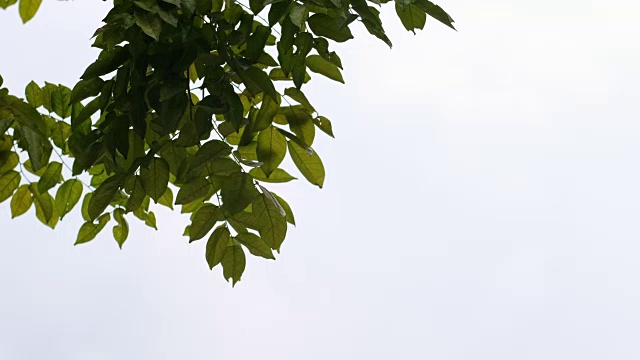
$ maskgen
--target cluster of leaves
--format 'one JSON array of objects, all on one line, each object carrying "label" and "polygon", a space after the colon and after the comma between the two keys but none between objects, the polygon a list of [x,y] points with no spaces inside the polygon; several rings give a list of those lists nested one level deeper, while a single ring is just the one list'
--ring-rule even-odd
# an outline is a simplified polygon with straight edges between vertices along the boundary
[{"label": "cluster of leaves", "polygon": [[[113,235],[121,248],[130,230],[126,217],[131,214],[155,229],[155,215],[150,209],[151,201],[169,207],[180,204],[182,213],[190,214],[191,222],[184,231],[190,242],[208,237],[205,258],[211,268],[221,263],[224,277],[236,284],[245,269],[245,252],[272,260],[285,239],[288,224],[295,224],[293,213],[286,201],[265,187],[263,183],[281,183],[296,179],[280,167],[287,154],[305,179],[321,188],[325,179],[324,165],[312,147],[317,129],[333,137],[331,122],[316,111],[301,89],[310,79],[309,71],[343,83],[341,59],[329,47],[329,39],[340,43],[353,38],[349,25],[359,19],[370,33],[392,46],[383,29],[376,6],[387,1],[343,0],[251,0],[246,4],[225,0],[117,0],[95,35],[94,47],[101,49],[98,59],[88,66],[73,89],[61,85],[29,83],[25,92],[25,101],[0,89],[0,202],[11,198],[12,217],[24,214],[33,204],[38,219],[52,228],[79,203],[86,188],[81,207],[85,221],[78,233],[76,244],[89,242],[114,219]],[[397,0],[394,7],[407,30],[423,29],[427,14],[452,27],[452,20],[441,8],[427,0]],[[34,16],[41,1],[20,0],[20,13],[25,21]],[[0,7],[6,8],[17,1],[0,0]],[[90,175],[89,185],[77,176]],[[50,160],[54,152],[60,161]]]}]

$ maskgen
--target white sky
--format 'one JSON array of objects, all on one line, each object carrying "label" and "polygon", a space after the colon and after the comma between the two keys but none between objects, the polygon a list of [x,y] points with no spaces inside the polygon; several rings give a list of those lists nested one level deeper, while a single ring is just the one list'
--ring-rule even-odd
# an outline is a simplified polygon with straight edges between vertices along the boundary
[{"label": "white sky", "polygon": [[[441,2],[457,22],[457,34],[432,20],[416,37],[403,31],[390,6],[386,8],[385,25],[394,44],[393,50],[361,31],[341,50],[346,86],[316,77],[306,91],[316,108],[333,121],[337,140],[320,136],[316,147],[329,173],[323,191],[302,182],[273,187],[293,206],[299,227],[291,231],[276,263],[251,257],[243,279],[234,290],[222,278],[219,268],[210,273],[204,259],[204,241],[189,245],[181,235],[188,217],[159,211],[159,233],[136,223],[123,251],[118,250],[108,228],[91,244],[73,247],[80,216],[69,218],[52,231],[39,224],[32,213],[11,221],[7,203],[0,206],[0,359],[277,359],[385,359],[491,360],[638,359],[640,327],[640,261],[640,172],[636,163],[640,148],[638,109],[640,4],[628,0],[566,1],[461,0]],[[10,89],[18,94],[31,79],[72,85],[96,54],[88,40],[110,5],[99,1],[45,2],[35,20],[23,27],[14,8],[0,15],[0,71]]]}]

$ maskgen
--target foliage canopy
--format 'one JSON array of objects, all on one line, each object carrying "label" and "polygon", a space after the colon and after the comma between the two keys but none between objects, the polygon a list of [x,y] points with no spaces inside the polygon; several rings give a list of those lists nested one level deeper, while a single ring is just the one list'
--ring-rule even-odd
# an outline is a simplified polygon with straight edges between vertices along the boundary
[{"label": "foliage canopy", "polygon": [[[312,106],[302,89],[314,73],[343,83],[341,58],[330,49],[331,42],[344,42],[353,38],[351,28],[357,19],[370,33],[391,46],[380,19],[379,8],[390,0],[249,0],[245,2],[226,0],[116,0],[94,36],[93,46],[102,50],[96,60],[86,68],[72,89],[63,85],[28,83],[24,99],[9,94],[0,77],[0,202],[10,199],[11,215],[15,218],[34,208],[37,219],[52,228],[77,206],[85,221],[78,231],[76,244],[88,243],[110,223],[116,242],[121,248],[128,238],[130,214],[152,228],[157,228],[150,201],[189,214],[191,221],[183,233],[192,242],[207,238],[205,258],[210,268],[222,264],[224,277],[235,285],[245,271],[245,252],[271,260],[284,242],[288,224],[296,224],[289,203],[265,187],[266,183],[290,182],[296,178],[280,166],[288,154],[300,174],[310,183],[321,188],[326,175],[321,158],[312,147],[317,129],[333,138],[332,123]],[[428,15],[453,29],[453,21],[442,8],[428,0],[395,0],[395,11],[406,30],[423,29]],[[20,0],[17,8],[24,23],[33,18],[42,0]],[[18,0],[0,0],[0,9],[15,5]]]}]

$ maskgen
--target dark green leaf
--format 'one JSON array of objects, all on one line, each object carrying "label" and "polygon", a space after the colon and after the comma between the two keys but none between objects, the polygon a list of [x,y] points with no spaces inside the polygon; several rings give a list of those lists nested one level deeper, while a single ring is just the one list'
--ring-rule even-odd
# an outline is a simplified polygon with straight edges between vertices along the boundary
[{"label": "dark green leaf", "polygon": [[268,128],[271,124],[275,115],[280,107],[281,98],[278,94],[274,100],[270,97],[264,97],[262,103],[260,110],[259,110],[252,128],[255,131],[260,131]]},{"label": "dark green leaf", "polygon": [[262,238],[252,233],[246,232],[238,233],[235,237],[236,240],[247,248],[251,254],[262,257],[268,259],[275,259],[271,249]]},{"label": "dark green leaf", "polygon": [[160,197],[164,194],[167,188],[169,180],[169,166],[167,162],[161,158],[153,157],[147,167],[142,167],[140,171],[140,176],[142,183],[142,185],[147,195],[157,202]]},{"label": "dark green leaf", "polygon": [[76,84],[70,94],[70,98],[69,103],[73,104],[83,100],[89,97],[93,97],[98,95],[102,89],[104,85],[104,81],[99,77],[89,78],[90,79],[81,80]]},{"label": "dark green leaf", "polygon": [[328,38],[338,42],[344,42],[353,38],[353,36],[349,28],[345,23],[345,19],[321,14],[315,14],[308,18],[308,24],[310,28],[316,35]]},{"label": "dark green leaf", "polygon": [[142,181],[140,176],[136,175],[128,181],[131,184],[127,191],[130,195],[127,201],[126,206],[126,211],[129,212],[135,211],[137,209],[142,205],[147,195],[142,185]]},{"label": "dark green leaf", "polygon": [[175,204],[187,204],[204,197],[209,193],[211,185],[204,177],[197,177],[190,180],[180,188],[177,195]]},{"label": "dark green leaf", "polygon": [[124,180],[124,177],[120,175],[115,175],[110,177],[101,184],[93,193],[88,206],[88,211],[89,219],[94,220],[100,216],[111,202],[112,202],[117,192],[122,185]]},{"label": "dark green leaf", "polygon": [[199,148],[197,152],[192,159],[190,164],[192,169],[195,169],[204,164],[211,161],[216,159],[225,157],[231,154],[231,147],[222,141],[218,140],[210,140],[204,144]]},{"label": "dark green leaf", "polygon": [[246,263],[246,258],[241,246],[237,245],[233,245],[228,247],[226,251],[222,260],[223,274],[226,280],[232,279],[232,287],[240,280],[243,273],[245,269]]},{"label": "dark green leaf", "polygon": [[425,10],[422,9],[415,4],[410,2],[406,3],[402,3],[401,1],[396,1],[395,8],[396,12],[402,23],[407,30],[412,31],[415,35],[415,29],[423,29],[426,21],[426,15]]},{"label": "dark green leaf", "polygon": [[252,201],[259,194],[253,183],[253,178],[249,175],[245,173],[233,173],[224,182],[221,191],[221,197],[223,202],[222,207],[231,215],[239,212],[245,209]]},{"label": "dark green leaf", "polygon": [[241,78],[247,89],[253,96],[255,96],[262,92],[273,99],[277,99],[277,93],[273,84],[271,80],[267,74],[263,71],[257,68],[252,66],[245,70],[237,69],[237,75]]},{"label": "dark green leaf", "polygon": [[153,14],[143,11],[136,11],[135,16],[136,23],[142,30],[145,34],[156,40],[159,40],[159,37],[162,30],[162,20],[157,16]]},{"label": "dark green leaf", "polygon": [[106,49],[101,52],[97,60],[87,68],[81,77],[81,79],[87,79],[107,74],[115,70],[126,61],[129,55],[126,47],[117,46],[112,49]]},{"label": "dark green leaf", "polygon": [[230,238],[230,233],[228,229],[225,225],[221,225],[213,231],[207,242],[205,256],[207,262],[210,268],[211,269],[221,262],[229,245],[228,245]]},{"label": "dark green leaf", "polygon": [[427,0],[416,0],[415,5],[419,7],[426,12],[426,14],[434,18],[445,25],[455,30],[455,27],[453,26],[454,20],[439,6]]},{"label": "dark green leaf", "polygon": [[218,221],[224,220],[223,214],[220,208],[211,204],[206,204],[196,211],[193,217],[189,232],[190,242],[198,240],[204,237],[213,227]]}]

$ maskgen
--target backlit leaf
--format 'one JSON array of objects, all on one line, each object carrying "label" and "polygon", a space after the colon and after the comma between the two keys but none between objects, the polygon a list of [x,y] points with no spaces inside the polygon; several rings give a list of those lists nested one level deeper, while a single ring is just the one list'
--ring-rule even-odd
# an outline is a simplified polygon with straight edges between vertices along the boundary
[{"label": "backlit leaf", "polygon": [[10,206],[11,206],[12,219],[23,214],[28,211],[31,206],[33,202],[32,194],[29,188],[29,185],[24,184],[20,186],[12,197]]},{"label": "backlit leaf", "polygon": [[311,55],[307,57],[305,62],[310,71],[318,73],[323,75],[331,79],[339,82],[344,83],[342,75],[338,66],[326,60],[319,55]]},{"label": "backlit leaf", "polygon": [[9,198],[15,191],[19,186],[20,181],[21,177],[19,173],[15,171],[11,170],[1,175],[0,176],[0,202],[2,202]]},{"label": "backlit leaf", "polygon": [[288,144],[289,153],[295,165],[309,182],[322,188],[325,176],[325,172],[323,164],[316,152],[310,155],[300,146],[296,142],[289,141]]},{"label": "backlit leaf", "polygon": [[237,245],[233,245],[228,247],[226,251],[222,260],[223,274],[226,280],[232,279],[232,287],[240,280],[243,273],[245,269],[246,263],[246,258],[243,250],[241,246]]},{"label": "backlit leaf", "polygon": [[268,177],[280,164],[283,160],[286,154],[286,139],[273,125],[259,132],[256,151],[258,159],[262,163],[261,168]]},{"label": "backlit leaf", "polygon": [[62,164],[58,162],[50,162],[46,169],[38,182],[38,190],[40,193],[44,193],[56,185],[61,180],[62,168]]},{"label": "backlit leaf", "polygon": [[68,213],[69,213],[78,202],[82,194],[83,186],[79,180],[75,179],[69,179],[62,184],[58,189],[56,194],[54,207],[55,211],[60,217],[61,219]]},{"label": "backlit leaf", "polygon": [[271,249],[262,238],[252,233],[246,232],[238,233],[235,237],[235,239],[247,248],[251,254],[262,257],[268,259],[275,259]]},{"label": "backlit leaf", "polygon": [[148,167],[142,167],[140,171],[140,178],[142,182],[142,185],[147,195],[157,202],[160,197],[164,194],[167,188],[169,180],[169,165],[164,159],[155,157],[151,159]]},{"label": "backlit leaf", "polygon": [[279,209],[268,196],[264,193],[256,197],[252,204],[252,212],[261,225],[259,231],[262,238],[272,249],[279,250],[280,247],[285,238],[287,227],[285,218],[280,207]]},{"label": "backlit leaf", "polygon": [[95,219],[101,215],[114,198],[115,194],[122,185],[124,178],[120,175],[115,175],[110,177],[101,184],[93,193],[88,206],[88,211],[89,219]]},{"label": "backlit leaf", "polygon": [[20,0],[19,5],[19,14],[24,24],[33,18],[37,12],[41,4],[42,0]]},{"label": "backlit leaf", "polygon": [[84,223],[79,230],[76,241],[74,245],[76,245],[88,242],[94,239],[97,235],[106,225],[110,221],[111,217],[110,213],[105,213],[98,218],[96,223],[89,221]]},{"label": "backlit leaf", "polygon": [[233,173],[223,183],[221,191],[221,197],[223,202],[222,207],[231,215],[239,212],[245,209],[259,194],[253,183],[253,178],[249,175],[245,173]]},{"label": "backlit leaf", "polygon": [[213,231],[207,242],[206,247],[205,257],[208,264],[211,269],[221,262],[229,245],[230,234],[229,230],[225,225],[221,225]]},{"label": "backlit leaf", "polygon": [[251,175],[254,179],[265,182],[274,183],[283,183],[291,181],[297,179],[291,175],[284,170],[279,168],[275,169],[268,177],[261,168],[254,168],[249,171],[249,175]]},{"label": "backlit leaf", "polygon": [[211,204],[205,204],[200,209],[195,212],[191,223],[189,232],[190,242],[203,238],[215,225],[219,221],[225,220],[223,214],[220,208]]},{"label": "backlit leaf", "polygon": [[129,232],[129,226],[124,216],[125,212],[122,208],[116,208],[113,213],[114,219],[117,223],[112,230],[114,238],[118,244],[121,249],[128,236]]},{"label": "backlit leaf", "polygon": [[175,204],[187,204],[202,198],[208,194],[211,186],[209,182],[203,177],[197,177],[188,181],[186,184],[182,185],[180,189],[177,194]]}]

